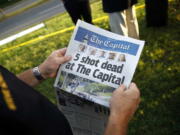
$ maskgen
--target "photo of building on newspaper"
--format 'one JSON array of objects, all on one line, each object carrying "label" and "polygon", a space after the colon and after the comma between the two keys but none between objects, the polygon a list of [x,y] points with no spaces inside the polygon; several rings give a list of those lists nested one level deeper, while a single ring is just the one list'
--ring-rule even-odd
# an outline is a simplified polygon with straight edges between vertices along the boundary
[{"label": "photo of building on newspaper", "polygon": [[140,56],[142,50],[144,45],[144,41],[142,41],[122,36],[112,33],[96,27],[93,25],[88,24],[79,20],[70,41],[69,45],[67,49],[66,55],[72,55],[72,60],[62,65],[59,70],[56,78],[55,85],[56,88],[64,90],[70,93],[93,102],[103,105],[107,107],[109,106],[109,100],[112,95],[112,92],[122,84],[126,85],[128,87],[131,81]]},{"label": "photo of building on newspaper", "polygon": [[66,90],[66,91],[76,95],[80,97],[96,103],[102,104],[102,101],[104,105],[108,103],[110,96],[111,98],[112,93],[114,90],[114,88],[91,80],[89,80],[85,78],[80,77],[76,75],[62,71],[60,79],[58,83],[58,88],[61,89]]}]

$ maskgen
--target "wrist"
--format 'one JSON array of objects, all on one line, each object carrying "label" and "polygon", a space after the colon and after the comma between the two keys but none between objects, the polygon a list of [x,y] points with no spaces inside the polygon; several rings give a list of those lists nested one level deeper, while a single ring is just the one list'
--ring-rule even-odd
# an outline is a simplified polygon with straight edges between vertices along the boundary
[{"label": "wrist", "polygon": [[46,71],[49,71],[45,68],[44,67],[42,64],[38,66],[39,68],[39,70],[43,78],[45,79],[49,78],[48,72]]},{"label": "wrist", "polygon": [[42,74],[38,66],[36,68],[35,66],[32,70],[32,72],[35,78],[39,81],[41,81],[45,79],[45,78]]},{"label": "wrist", "polygon": [[126,127],[127,126],[129,121],[129,117],[126,115],[124,114],[126,113],[116,113],[112,112],[111,114],[110,112],[109,120],[114,122],[115,123],[121,124],[125,126]]},{"label": "wrist", "polygon": [[111,113],[109,117],[108,122],[107,128],[105,134],[106,135],[114,134],[115,135],[125,135],[127,131],[128,123],[127,118],[126,120],[123,116],[112,113]]}]

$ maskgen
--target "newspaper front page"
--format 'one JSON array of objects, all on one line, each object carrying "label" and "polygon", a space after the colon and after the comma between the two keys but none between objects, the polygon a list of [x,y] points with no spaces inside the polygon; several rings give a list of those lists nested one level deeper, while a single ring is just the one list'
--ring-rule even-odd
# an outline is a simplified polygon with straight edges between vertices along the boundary
[{"label": "newspaper front page", "polygon": [[100,104],[104,106],[109,107],[109,100],[112,94],[112,92],[122,84],[126,85],[128,87],[131,81],[137,65],[144,45],[144,41],[139,40],[115,34],[92,25],[79,20],[77,24],[68,46],[66,55],[72,55],[72,60],[61,66],[58,72],[54,86],[59,89],[61,89],[93,102]]}]

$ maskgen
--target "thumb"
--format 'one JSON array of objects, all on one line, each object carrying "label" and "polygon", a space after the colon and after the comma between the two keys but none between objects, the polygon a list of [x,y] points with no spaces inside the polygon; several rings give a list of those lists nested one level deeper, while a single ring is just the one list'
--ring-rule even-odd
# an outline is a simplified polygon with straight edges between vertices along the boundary
[{"label": "thumb", "polygon": [[71,60],[72,56],[63,56],[58,58],[58,62],[59,64],[63,64],[70,60]]},{"label": "thumb", "polygon": [[123,85],[118,86],[120,87],[116,89],[116,91],[120,91],[118,92],[126,90],[126,86],[122,84]]}]

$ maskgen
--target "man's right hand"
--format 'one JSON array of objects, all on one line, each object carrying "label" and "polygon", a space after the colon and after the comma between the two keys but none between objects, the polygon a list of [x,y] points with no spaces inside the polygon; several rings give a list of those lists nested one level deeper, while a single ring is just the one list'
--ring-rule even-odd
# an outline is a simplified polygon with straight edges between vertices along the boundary
[{"label": "man's right hand", "polygon": [[[136,110],[140,102],[140,92],[135,83],[131,83],[129,87],[129,88],[125,89],[127,88],[123,85],[122,85],[117,89],[114,91],[112,97],[110,101],[110,107],[111,115],[117,117],[117,118],[122,117],[126,118],[131,118],[134,113]],[[127,119],[128,122],[129,119]]]},{"label": "man's right hand", "polygon": [[122,85],[117,89],[114,91],[112,97],[110,101],[110,114],[108,124],[106,128],[105,133],[104,135],[125,135],[127,130],[129,120],[133,115],[137,108],[140,102],[140,92],[135,83],[131,83],[128,89],[123,85]]}]

